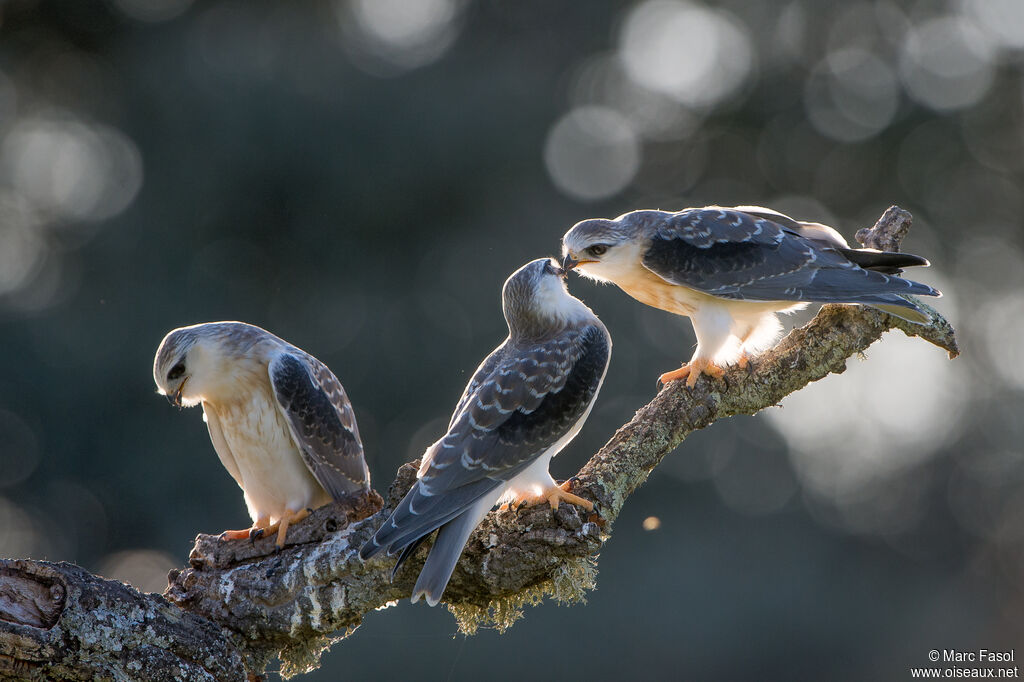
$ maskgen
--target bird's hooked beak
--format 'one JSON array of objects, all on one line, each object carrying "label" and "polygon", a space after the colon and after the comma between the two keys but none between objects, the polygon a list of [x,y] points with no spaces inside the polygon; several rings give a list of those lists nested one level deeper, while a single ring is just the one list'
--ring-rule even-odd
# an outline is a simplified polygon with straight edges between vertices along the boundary
[{"label": "bird's hooked beak", "polygon": [[564,273],[567,275],[568,271],[572,269],[578,265],[580,261],[573,258],[570,254],[566,254],[563,259],[561,265]]},{"label": "bird's hooked beak", "polygon": [[555,275],[564,280],[566,279],[567,275],[566,271],[558,265],[557,261],[551,257],[545,265],[544,269],[547,273]]},{"label": "bird's hooked beak", "polygon": [[181,400],[184,387],[187,382],[189,377],[187,375],[172,395],[167,396],[168,400],[171,404],[181,408],[182,406]]}]

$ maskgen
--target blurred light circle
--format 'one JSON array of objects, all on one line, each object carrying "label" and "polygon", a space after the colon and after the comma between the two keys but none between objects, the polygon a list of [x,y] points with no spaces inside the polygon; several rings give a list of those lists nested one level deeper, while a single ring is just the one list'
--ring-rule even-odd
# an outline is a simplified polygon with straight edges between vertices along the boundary
[{"label": "blurred light circle", "polygon": [[926,512],[929,483],[926,471],[917,470],[906,474],[876,480],[870,485],[840,491],[837,498],[829,503],[837,510],[841,526],[848,531],[860,534],[872,534],[891,537],[906,533],[920,524]]},{"label": "blurred light circle", "polygon": [[789,444],[794,469],[800,481],[814,493],[841,505],[847,497],[853,498],[877,482],[890,480],[930,456],[934,449],[953,438],[960,424],[961,406],[969,393],[963,387],[965,377],[959,374],[961,366],[949,362],[945,355],[922,347],[912,339],[888,334],[882,341],[868,349],[866,363],[851,358],[847,363],[847,371],[841,376],[831,375],[784,399],[782,409],[766,411],[767,417]]},{"label": "blurred light circle", "polygon": [[0,72],[0,132],[7,128],[15,118],[15,114],[17,109],[17,91],[14,84],[4,73]]},{"label": "blurred light circle", "polygon": [[43,528],[46,520],[39,515],[19,507],[7,499],[0,497],[0,557],[17,557],[44,558],[48,553],[50,548],[47,535]]},{"label": "blurred light circle", "polygon": [[[441,57],[453,43],[458,33],[457,19],[462,5],[461,0],[420,0],[411,3],[404,0],[338,0],[335,7],[343,29],[357,44],[349,46],[360,52],[405,69],[423,66]],[[353,20],[357,31],[350,31]]]},{"label": "blurred light circle", "polygon": [[818,131],[827,136],[845,142],[861,141],[875,135],[890,125],[898,108],[899,90],[897,79],[887,64],[876,56],[860,48],[849,48],[836,51],[819,63],[807,80],[804,95],[804,104],[810,121]]},{"label": "blurred light circle", "polygon": [[[29,284],[42,266],[46,256],[48,248],[41,234],[42,223],[37,214],[20,195],[7,191],[0,193],[0,296],[15,292]],[[0,472],[0,485],[4,477]]]},{"label": "blurred light circle", "polygon": [[102,562],[98,573],[104,577],[125,582],[145,592],[163,592],[167,586],[167,573],[177,566],[177,561],[167,553],[151,550],[128,550],[114,553],[106,557]]},{"label": "blurred light circle", "polygon": [[1024,390],[1024,363],[1009,360],[1016,352],[1024,338],[1024,292],[1016,291],[996,297],[991,297],[978,318],[983,325],[984,337],[990,363],[997,370],[993,373],[1007,385],[1018,390]]},{"label": "blurred light circle", "polygon": [[257,8],[256,3],[248,3],[241,0],[229,0],[211,5],[190,26],[190,37],[193,42],[192,49],[201,60],[216,71],[233,79],[243,78],[263,79],[274,73],[274,68],[283,48],[279,41],[285,35],[286,13],[270,13]]},{"label": "blurred light circle", "polygon": [[[949,508],[962,528],[975,535],[997,541],[1005,534],[1008,511],[1012,511],[1010,505],[1020,499],[1020,481],[1024,466],[1024,453],[1012,450],[1001,451],[969,450],[960,454],[958,465],[951,474],[948,487]],[[1024,522],[1015,524],[1014,540],[1019,541],[1024,531]]]},{"label": "blurred light circle", "polygon": [[714,485],[723,501],[732,509],[748,515],[761,515],[778,511],[792,498],[798,486],[787,463],[782,456],[749,447],[739,449],[720,473],[714,478]]},{"label": "blurred light circle", "polygon": [[829,52],[846,47],[858,46],[882,54],[889,54],[886,43],[897,46],[902,45],[905,35],[911,24],[905,13],[906,9],[898,6],[887,0],[849,0],[837,6],[838,11],[829,22],[825,51]]},{"label": "blurred light circle", "polygon": [[135,197],[142,184],[142,157],[132,141],[115,129],[101,125],[91,126],[73,118],[52,116],[23,119],[17,123],[5,139],[2,150],[3,161],[9,170],[15,187],[40,208],[52,211],[65,218],[84,220],[105,220],[123,211]]},{"label": "blurred light circle", "polygon": [[1024,48],[1024,3],[1019,0],[963,0],[963,8],[965,13],[973,19],[977,26],[985,32],[991,40],[1004,47],[1019,49]]},{"label": "blurred light circle", "polygon": [[625,73],[621,60],[610,54],[602,54],[586,61],[578,70],[573,80],[571,95],[573,103],[580,105],[600,105],[615,109],[627,117],[635,131],[645,139],[660,141],[672,141],[688,137],[702,125],[702,115],[685,107],[673,98],[640,85]]},{"label": "blurred light circle", "polygon": [[912,28],[907,34],[900,63],[900,74],[909,95],[920,103],[940,111],[957,110],[973,105],[987,93],[993,82],[993,56],[985,36],[972,24],[959,17],[945,16],[928,20]]},{"label": "blurred light circle", "polygon": [[548,171],[557,187],[568,196],[584,200],[595,200],[612,196],[627,186],[634,177],[639,167],[641,155],[639,140],[629,121],[618,112],[607,107],[585,106],[570,111],[552,127],[545,144],[544,157]]},{"label": "blurred light circle", "polygon": [[154,23],[169,20],[185,12],[191,5],[194,0],[113,0],[115,6],[124,14],[130,18],[145,22]]},{"label": "blurred light circle", "polygon": [[647,516],[642,522],[642,528],[646,531],[653,531],[659,529],[661,526],[661,521],[658,517],[654,516]]},{"label": "blurred light circle", "polygon": [[745,82],[754,66],[754,54],[750,35],[746,27],[727,13],[680,0],[648,0],[631,11],[624,24],[620,38],[620,55],[627,73],[636,82],[648,88],[665,94],[688,106],[711,108],[738,90]]}]

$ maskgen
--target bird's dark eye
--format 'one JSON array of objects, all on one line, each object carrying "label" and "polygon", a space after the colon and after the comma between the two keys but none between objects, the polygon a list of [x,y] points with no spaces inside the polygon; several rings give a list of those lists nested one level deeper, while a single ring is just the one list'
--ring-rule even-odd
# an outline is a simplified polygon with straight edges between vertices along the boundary
[{"label": "bird's dark eye", "polygon": [[605,244],[597,244],[587,248],[586,251],[589,255],[599,257],[606,253],[609,247]]},{"label": "bird's dark eye", "polygon": [[179,378],[183,375],[185,371],[185,367],[183,362],[179,362],[171,368],[171,369],[168,373],[167,377],[169,381],[173,381]]}]

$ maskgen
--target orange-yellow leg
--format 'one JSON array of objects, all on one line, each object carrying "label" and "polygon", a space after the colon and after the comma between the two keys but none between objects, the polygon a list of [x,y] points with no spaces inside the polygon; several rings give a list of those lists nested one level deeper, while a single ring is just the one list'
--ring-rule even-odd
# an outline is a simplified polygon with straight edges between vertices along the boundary
[{"label": "orange-yellow leg", "polygon": [[552,509],[558,509],[560,502],[565,502],[579,506],[590,512],[594,509],[593,503],[570,492],[572,481],[570,480],[543,490],[537,495],[526,494],[518,497],[498,508],[502,511],[512,508],[528,507],[547,502]]},{"label": "orange-yellow leg", "polygon": [[219,535],[219,540],[255,539],[267,533],[272,531],[268,517],[261,517],[256,520],[251,528],[240,530],[226,530]]},{"label": "orange-yellow leg", "polygon": [[291,524],[297,523],[306,518],[312,511],[307,508],[298,511],[286,510],[284,514],[278,523],[278,531],[276,545],[279,549],[283,548],[287,532]]},{"label": "orange-yellow leg", "polygon": [[750,357],[747,351],[743,348],[753,332],[755,328],[751,327],[739,340],[740,354],[736,364],[742,369],[747,369]]},{"label": "orange-yellow leg", "polygon": [[716,365],[711,360],[695,359],[676,370],[666,373],[659,376],[659,381],[663,384],[685,378],[687,386],[692,388],[696,383],[701,374],[707,374],[717,379],[721,378],[726,373],[724,369]]},{"label": "orange-yellow leg", "polygon": [[561,501],[576,505],[581,507],[588,511],[592,511],[594,507],[593,503],[570,492],[572,485],[572,480],[568,480],[563,483],[547,491],[548,494],[546,499],[550,505],[552,509],[557,509]]}]

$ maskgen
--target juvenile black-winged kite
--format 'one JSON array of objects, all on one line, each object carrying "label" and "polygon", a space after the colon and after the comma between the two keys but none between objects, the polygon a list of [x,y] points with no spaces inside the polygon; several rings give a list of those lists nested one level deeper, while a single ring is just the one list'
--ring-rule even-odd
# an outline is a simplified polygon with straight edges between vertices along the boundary
[{"label": "juvenile black-winged kite", "polygon": [[253,524],[250,529],[222,532],[223,539],[254,537],[277,530],[276,544],[283,547],[288,527],[308,515],[309,510],[369,489],[369,474],[353,411],[342,385],[327,366],[309,354],[257,326],[239,322],[215,322],[174,329],[161,342],[154,361],[154,378],[160,393],[179,406],[202,405],[211,440],[223,465],[242,489]]},{"label": "juvenile black-winged kite", "polygon": [[894,276],[902,267],[928,265],[927,259],[908,254],[851,248],[835,229],[821,224],[798,221],[770,209],[751,206],[728,208],[712,206],[679,211],[637,210],[613,219],[588,219],[575,224],[563,237],[563,267],[600,281],[612,281],[633,298],[654,307],[691,318],[698,342],[690,363],[660,376],[661,383],[685,378],[692,388],[702,372],[721,378],[723,365],[737,363],[745,367],[749,356],[774,345],[782,330],[775,313],[796,311],[813,302],[866,304],[917,323],[927,322],[928,316],[906,294],[940,296],[940,292],[929,286]]},{"label": "juvenile black-winged kite", "polygon": [[592,510],[592,503],[569,492],[569,484],[557,485],[549,472],[549,461],[578,434],[601,387],[610,357],[611,340],[606,329],[590,309],[567,292],[562,270],[552,259],[539,259],[522,266],[503,284],[502,301],[510,336],[479,365],[456,407],[446,434],[426,450],[414,486],[359,554],[366,559],[382,552],[399,556],[395,571],[434,530],[440,529],[412,593],[413,603],[423,596],[432,607],[439,602],[470,533],[494,505],[503,502],[510,505],[548,503],[555,509],[561,500]]}]

